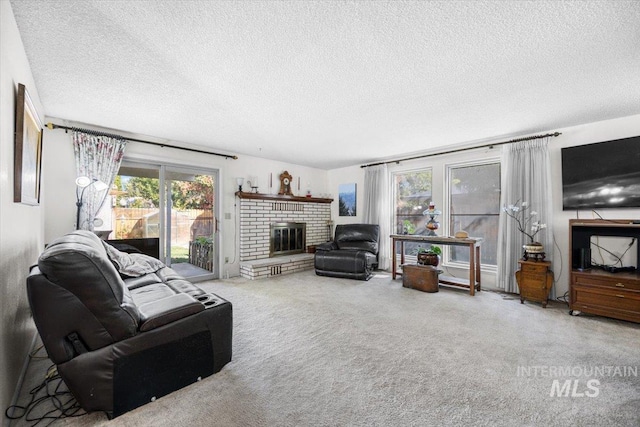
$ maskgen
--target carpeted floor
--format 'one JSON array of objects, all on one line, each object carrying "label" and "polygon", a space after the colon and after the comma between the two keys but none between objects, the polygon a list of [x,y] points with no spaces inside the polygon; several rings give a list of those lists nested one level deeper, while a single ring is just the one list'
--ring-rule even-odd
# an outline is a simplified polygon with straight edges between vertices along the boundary
[{"label": "carpeted floor", "polygon": [[[467,426],[639,426],[640,418],[640,325],[588,315],[569,317],[566,305],[556,302],[543,309],[537,302],[521,305],[518,298],[485,291],[473,297],[463,290],[444,288],[434,295],[401,287],[401,280],[392,281],[389,274],[380,274],[368,282],[318,277],[312,271],[252,282],[241,278],[199,283],[202,287],[231,301],[234,308],[234,330],[233,361],[219,373],[110,421],[101,412],[57,422],[53,425],[86,426],[93,425],[128,426]],[[32,361],[23,390],[41,382],[49,361]],[[557,396],[566,380],[569,387]],[[11,426],[28,425],[22,419]]]}]

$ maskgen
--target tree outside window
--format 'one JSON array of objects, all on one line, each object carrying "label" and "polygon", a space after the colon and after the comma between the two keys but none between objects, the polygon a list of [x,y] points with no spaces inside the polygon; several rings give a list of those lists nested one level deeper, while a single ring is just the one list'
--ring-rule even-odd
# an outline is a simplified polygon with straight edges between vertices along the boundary
[{"label": "tree outside window", "polygon": [[[423,212],[432,200],[432,170],[430,168],[413,171],[405,172],[394,174],[395,198],[395,222],[396,228],[395,232],[399,234],[412,234],[423,235],[427,234],[426,222],[428,221],[428,217],[424,216]],[[405,252],[408,254],[416,254],[419,244],[407,242],[405,245]]]}]

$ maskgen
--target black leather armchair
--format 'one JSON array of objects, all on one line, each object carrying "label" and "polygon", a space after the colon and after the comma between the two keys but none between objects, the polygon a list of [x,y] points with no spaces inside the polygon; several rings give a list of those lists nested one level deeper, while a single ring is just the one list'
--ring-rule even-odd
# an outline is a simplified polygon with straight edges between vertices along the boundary
[{"label": "black leather armchair", "polygon": [[379,226],[370,224],[347,224],[336,226],[334,241],[317,245],[314,261],[316,275],[364,280],[368,280],[373,276],[373,272],[378,265]]},{"label": "black leather armchair", "polygon": [[76,231],[58,239],[48,246],[38,259],[38,266],[33,268],[27,280],[28,297],[35,323],[49,357],[57,366],[58,372],[82,408],[88,411],[105,411],[109,417],[114,417],[215,373],[231,360],[232,346],[232,305],[217,295],[208,293],[184,279],[159,261],[141,254],[125,254],[103,243],[95,234],[87,231]]}]

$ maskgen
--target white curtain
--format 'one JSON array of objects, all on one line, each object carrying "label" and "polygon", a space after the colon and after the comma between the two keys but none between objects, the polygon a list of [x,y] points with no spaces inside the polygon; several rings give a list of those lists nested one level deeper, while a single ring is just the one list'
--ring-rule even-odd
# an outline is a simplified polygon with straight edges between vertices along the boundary
[{"label": "white curtain", "polygon": [[[503,206],[526,202],[530,212],[537,212],[536,221],[546,224],[546,228],[540,230],[534,239],[544,245],[547,261],[553,260],[554,243],[552,226],[553,222],[551,176],[551,169],[548,148],[548,138],[540,140],[526,141],[503,146],[501,202]],[[515,220],[507,216],[505,212],[501,211],[499,223],[498,248],[498,267],[497,286],[507,292],[518,293],[518,289],[515,274],[519,267],[518,260],[522,258],[524,252],[522,246],[528,242],[527,237],[517,229]],[[555,285],[551,291],[550,297],[555,299]]]},{"label": "white curtain", "polygon": [[379,269],[386,270],[390,267],[391,260],[390,243],[391,204],[389,176],[387,164],[368,167],[365,169],[363,222],[370,224],[378,224],[380,233],[379,238],[379,252],[378,257]]},{"label": "white curtain", "polygon": [[112,186],[121,164],[126,144],[124,139],[112,136],[93,135],[73,129],[73,139],[77,176],[87,177],[92,180],[96,179],[106,184],[107,188],[101,191],[96,191],[95,185],[90,185],[78,191],[78,197],[82,196],[82,205],[77,229],[93,230],[95,216],[102,206]]}]

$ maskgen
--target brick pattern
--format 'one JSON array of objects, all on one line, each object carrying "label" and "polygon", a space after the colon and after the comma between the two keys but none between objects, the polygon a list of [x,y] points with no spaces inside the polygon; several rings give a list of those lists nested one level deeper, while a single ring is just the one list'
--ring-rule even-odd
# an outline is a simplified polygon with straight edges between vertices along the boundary
[{"label": "brick pattern", "polygon": [[252,280],[261,279],[281,275],[289,274],[314,268],[314,261],[313,254],[299,254],[286,257],[276,257],[272,258],[273,262],[268,263],[264,263],[253,261],[240,262],[240,275],[245,278]]},{"label": "brick pattern", "polygon": [[[271,223],[278,222],[303,222],[307,224],[306,235],[306,246],[327,242],[329,235],[327,222],[331,220],[331,203],[315,203],[277,202],[266,200],[240,199],[240,275],[251,279],[271,276],[271,266],[254,267],[245,262],[269,258],[269,237]],[[290,269],[296,267],[297,271],[313,267],[313,258],[291,267],[282,259],[282,274],[294,272]],[[260,270],[260,273],[256,273],[256,269]],[[265,268],[269,274],[265,273]]]}]

